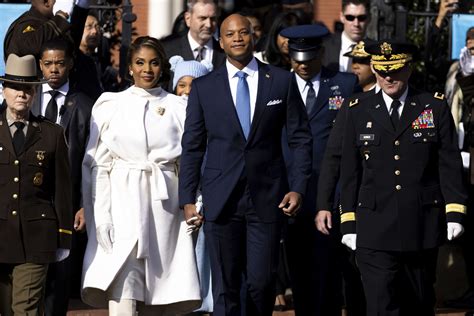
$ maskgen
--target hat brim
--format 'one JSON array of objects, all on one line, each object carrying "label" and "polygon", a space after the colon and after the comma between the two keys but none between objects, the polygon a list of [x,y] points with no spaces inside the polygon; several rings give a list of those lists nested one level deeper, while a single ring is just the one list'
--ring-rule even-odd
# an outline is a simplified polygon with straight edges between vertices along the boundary
[{"label": "hat brim", "polygon": [[49,82],[45,79],[38,79],[40,78],[32,79],[29,78],[27,79],[11,78],[3,76],[0,76],[0,82],[5,82],[18,84],[33,85],[38,85]]},{"label": "hat brim", "polygon": [[317,57],[319,53],[319,50],[298,51],[292,50],[290,49],[289,56],[290,54],[290,58],[298,62],[302,62],[309,61]]}]

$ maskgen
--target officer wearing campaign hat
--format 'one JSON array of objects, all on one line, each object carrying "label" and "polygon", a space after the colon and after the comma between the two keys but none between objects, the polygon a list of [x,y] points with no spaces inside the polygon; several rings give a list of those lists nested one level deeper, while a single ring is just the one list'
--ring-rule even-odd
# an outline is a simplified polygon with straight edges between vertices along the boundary
[{"label": "officer wearing campaign hat", "polygon": [[343,234],[342,242],[356,252],[357,263],[361,273],[367,302],[367,315],[434,315],[435,297],[433,287],[435,276],[438,247],[447,239],[451,240],[462,234],[466,208],[467,196],[462,181],[462,161],[457,144],[454,123],[443,94],[421,92],[408,85],[416,47],[410,44],[384,40],[367,47],[366,51],[371,54],[371,60],[381,91],[374,95],[351,100],[347,117],[343,144],[341,174],[341,230]]},{"label": "officer wearing campaign hat", "polygon": [[[300,212],[289,225],[287,237],[287,250],[293,293],[295,311],[296,315],[341,315],[340,304],[336,299],[341,296],[334,284],[341,284],[340,276],[341,272],[338,265],[341,261],[332,250],[343,247],[339,242],[332,246],[332,240],[340,240],[338,228],[331,230],[331,234],[335,239],[326,238],[315,229],[317,180],[320,174],[321,162],[331,128],[341,105],[344,100],[360,89],[357,85],[357,77],[352,74],[332,71],[320,66],[325,49],[321,46],[323,37],[329,34],[327,28],[321,25],[301,25],[287,28],[281,31],[281,35],[289,39],[289,54],[298,92],[305,103],[313,138],[313,167],[311,176]],[[291,158],[286,148],[288,164],[292,163]],[[333,210],[329,208],[328,212],[330,217]],[[358,292],[362,292],[361,286]],[[305,243],[301,244],[302,239]]]},{"label": "officer wearing campaign hat", "polygon": [[38,78],[36,61],[33,55],[20,56],[9,54],[6,64],[5,73],[0,79],[3,84],[4,101],[0,113],[0,182],[2,186],[0,192],[0,264],[0,315],[14,315],[40,314],[42,295],[49,263],[64,259],[68,255],[71,243],[72,221],[71,181],[69,175],[68,153],[63,131],[61,127],[40,117],[33,116],[30,111],[36,91],[36,87],[46,81]]}]

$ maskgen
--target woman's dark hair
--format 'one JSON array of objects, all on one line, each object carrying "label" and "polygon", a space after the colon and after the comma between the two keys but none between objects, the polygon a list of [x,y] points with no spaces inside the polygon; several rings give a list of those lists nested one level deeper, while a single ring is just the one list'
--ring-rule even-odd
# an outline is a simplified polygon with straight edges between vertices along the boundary
[{"label": "woman's dark hair", "polygon": [[302,23],[300,19],[295,13],[289,12],[278,14],[278,16],[275,19],[267,35],[265,47],[264,51],[264,55],[268,63],[272,65],[281,67],[290,68],[286,60],[280,51],[277,44],[277,38],[281,30],[282,30],[288,27],[298,25]]},{"label": "woman's dark hair", "polygon": [[[129,68],[132,63],[132,59],[134,54],[144,47],[152,49],[157,53],[161,70],[161,74],[158,84],[169,82],[170,78],[170,65],[167,58],[163,47],[159,40],[153,37],[147,36],[143,36],[136,38],[130,46],[127,57],[127,64]],[[127,78],[133,80],[127,73]]]}]

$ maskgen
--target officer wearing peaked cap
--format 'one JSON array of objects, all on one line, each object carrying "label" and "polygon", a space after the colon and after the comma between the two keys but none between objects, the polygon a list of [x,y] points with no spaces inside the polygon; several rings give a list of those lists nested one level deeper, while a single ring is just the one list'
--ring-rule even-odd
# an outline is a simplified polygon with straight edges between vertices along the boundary
[{"label": "officer wearing peaked cap", "polygon": [[[357,82],[357,77],[352,74],[333,71],[320,66],[324,50],[321,39],[329,33],[323,25],[301,25],[287,28],[281,31],[282,36],[289,38],[289,53],[294,74],[293,79],[305,105],[309,120],[313,139],[312,162],[312,174],[303,201],[301,212],[289,223],[286,243],[293,294],[296,315],[340,315],[341,311],[340,303],[336,300],[341,296],[340,287],[334,285],[343,283],[340,279],[341,271],[339,253],[338,249],[342,247],[338,230],[334,229],[329,237],[324,236],[315,227],[314,220],[316,213],[317,185],[320,172],[320,166],[330,131],[342,102],[356,91],[360,91]],[[287,164],[292,165],[291,156],[287,148],[285,151]],[[362,286],[357,289],[362,293]],[[300,243],[305,240],[304,246]]]},{"label": "officer wearing peaked cap", "polygon": [[5,75],[0,77],[3,82],[3,95],[5,99],[0,112],[0,315],[39,315],[42,297],[49,262],[60,261],[68,256],[71,243],[72,215],[71,188],[67,150],[63,131],[60,126],[29,113],[38,85],[46,81],[39,79],[36,73],[37,66],[33,55],[19,56],[10,53],[6,62]]},{"label": "officer wearing peaked cap", "polygon": [[341,230],[343,234],[342,242],[356,251],[356,257],[361,274],[367,301],[367,315],[434,315],[435,297],[433,287],[435,276],[438,247],[447,239],[454,239],[461,234],[467,196],[462,183],[462,161],[456,141],[457,137],[450,110],[442,94],[431,94],[418,91],[408,85],[416,47],[410,44],[387,40],[378,42],[365,48],[371,55],[371,60],[381,92],[363,99],[349,109],[343,145],[341,173]]}]

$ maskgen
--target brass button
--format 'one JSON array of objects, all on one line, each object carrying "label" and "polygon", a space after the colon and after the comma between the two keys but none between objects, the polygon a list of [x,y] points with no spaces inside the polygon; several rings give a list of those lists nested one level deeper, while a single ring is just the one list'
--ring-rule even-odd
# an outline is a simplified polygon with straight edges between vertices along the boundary
[{"label": "brass button", "polygon": [[18,177],[14,177],[13,181],[15,182],[19,182],[19,178]]},{"label": "brass button", "polygon": [[396,170],[395,173],[395,175],[398,175],[396,176],[400,175],[401,171],[400,173],[400,170]]},{"label": "brass button", "polygon": [[364,145],[367,146],[368,144],[367,140],[366,142],[365,140]]},{"label": "brass button", "polygon": [[359,201],[358,206],[362,206],[362,203],[360,202]]},{"label": "brass button", "polygon": [[397,146],[401,145],[400,144],[400,141],[398,140],[397,140],[393,143]]},{"label": "brass button", "polygon": [[46,217],[46,215],[47,214],[43,213],[42,212],[41,217]]},{"label": "brass button", "polygon": [[396,185],[395,189],[396,187],[396,190],[400,191],[398,190],[401,190],[402,187],[400,186],[402,185]]},{"label": "brass button", "polygon": [[423,142],[427,142],[427,139],[425,138],[423,138]]},{"label": "brass button", "polygon": [[14,216],[18,215],[17,214],[17,211],[13,211],[10,213]]},{"label": "brass button", "polygon": [[38,162],[38,165],[41,166],[44,164],[42,162]]},{"label": "brass button", "polygon": [[14,194],[12,195],[13,199],[17,199],[18,198],[18,194]]},{"label": "brass button", "polygon": [[400,160],[400,156],[399,155],[395,155],[394,158],[396,160]]},{"label": "brass button", "polygon": [[14,165],[19,165],[19,160],[15,160],[14,163]]},{"label": "brass button", "polygon": [[434,204],[437,204],[438,202],[438,200],[434,200]]}]

